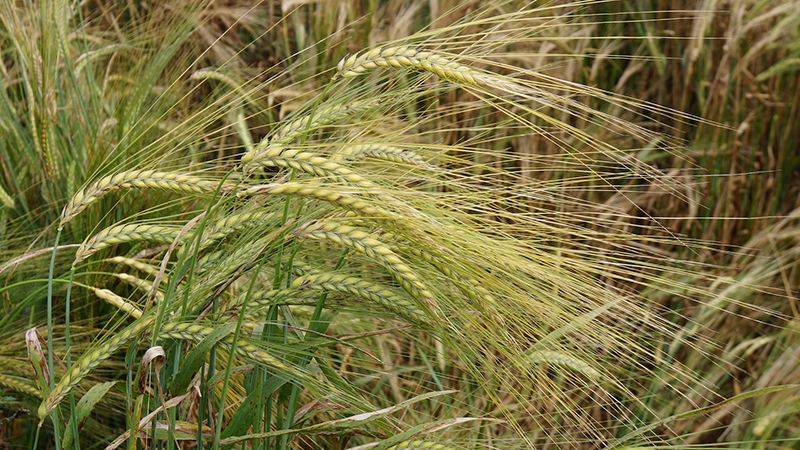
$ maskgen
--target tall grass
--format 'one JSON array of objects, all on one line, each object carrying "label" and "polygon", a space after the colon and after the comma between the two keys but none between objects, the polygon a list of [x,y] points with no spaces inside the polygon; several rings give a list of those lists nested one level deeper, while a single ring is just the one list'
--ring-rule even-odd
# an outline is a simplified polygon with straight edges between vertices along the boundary
[{"label": "tall grass", "polygon": [[[646,3],[584,2],[532,5],[513,2],[397,2],[261,4],[254,8],[186,1],[179,4],[2,4],[3,71],[3,224],[5,231],[3,362],[4,407],[19,413],[3,424],[3,434],[29,447],[369,448],[676,448],[688,446],[782,448],[797,446],[796,211],[765,193],[790,198],[794,134],[781,119],[797,117],[798,98],[775,102],[768,96],[798,83],[791,37],[798,19],[792,2],[739,3],[724,13],[712,1],[671,12]],[[744,176],[765,158],[784,162],[781,171]],[[769,103],[771,122],[756,124],[752,99]],[[744,138],[752,143],[752,165],[741,165]],[[26,345],[33,370],[23,377]],[[756,92],[741,87],[762,82]]]}]

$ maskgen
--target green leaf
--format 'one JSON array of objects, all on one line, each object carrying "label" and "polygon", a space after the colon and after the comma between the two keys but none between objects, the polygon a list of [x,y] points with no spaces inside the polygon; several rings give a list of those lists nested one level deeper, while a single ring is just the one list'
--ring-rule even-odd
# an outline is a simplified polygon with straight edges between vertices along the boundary
[{"label": "green leaf", "polygon": [[169,391],[175,395],[180,395],[186,391],[195,375],[200,369],[205,362],[209,351],[221,340],[232,332],[234,324],[225,324],[218,327],[204,339],[195,346],[186,356],[179,372],[174,375],[169,387]]},{"label": "green leaf", "polygon": [[455,390],[449,390],[445,391],[439,391],[423,394],[392,406],[380,410],[368,412],[344,418],[313,425],[305,428],[282,430],[271,432],[234,437],[220,441],[222,445],[232,444],[253,439],[267,438],[290,434],[302,433],[306,434],[323,433],[341,433],[349,431],[354,428],[358,428],[365,424],[384,417],[400,409],[402,409],[414,403],[438,396],[450,394],[456,392]]},{"label": "green leaf", "polygon": [[[418,436],[438,431],[445,428],[470,421],[483,420],[489,420],[485,418],[452,418],[418,425],[380,442],[376,446],[370,447],[370,450],[387,450],[404,442],[410,441]],[[500,421],[495,419],[493,421]]]},{"label": "green leaf", "polygon": [[99,401],[103,398],[110,388],[117,384],[117,381],[112,381],[93,386],[80,400],[76,405],[76,409],[71,416],[70,421],[66,428],[63,443],[63,448],[70,448],[75,438],[72,433],[73,427],[73,422],[77,420],[78,424],[77,429],[80,430],[85,423],[92,411]]}]

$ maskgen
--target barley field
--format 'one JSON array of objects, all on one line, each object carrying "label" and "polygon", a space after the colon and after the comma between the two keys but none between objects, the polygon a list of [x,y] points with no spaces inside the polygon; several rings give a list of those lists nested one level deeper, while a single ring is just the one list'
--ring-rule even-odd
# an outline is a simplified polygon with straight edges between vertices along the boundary
[{"label": "barley field", "polygon": [[0,443],[0,449],[162,449],[446,450],[477,449],[800,449],[800,141],[800,0],[613,1],[423,0],[127,0],[0,0]]}]

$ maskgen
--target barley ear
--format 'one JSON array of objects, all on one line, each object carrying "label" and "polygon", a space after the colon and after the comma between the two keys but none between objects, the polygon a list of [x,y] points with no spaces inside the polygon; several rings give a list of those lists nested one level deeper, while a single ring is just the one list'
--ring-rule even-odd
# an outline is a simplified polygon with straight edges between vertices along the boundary
[{"label": "barley ear", "polygon": [[386,268],[395,278],[404,290],[427,307],[433,314],[441,316],[441,310],[433,295],[415,272],[403,262],[401,258],[380,241],[372,237],[368,232],[334,222],[319,222],[315,224],[300,227],[295,233],[298,238],[327,240],[350,248],[372,259]]},{"label": "barley ear", "polygon": [[97,297],[107,302],[113,306],[135,318],[138,319],[142,316],[142,311],[138,308],[120,296],[109,290],[90,287]]},{"label": "barley ear", "polygon": [[0,204],[1,202],[4,207],[11,209],[15,209],[15,202],[13,198],[0,186]]},{"label": "barley ear", "polygon": [[70,221],[91,204],[107,193],[125,188],[151,188],[176,192],[190,195],[213,194],[219,187],[224,193],[234,189],[236,185],[232,183],[223,183],[221,187],[219,182],[204,179],[192,175],[169,172],[159,172],[151,170],[133,170],[105,177],[89,187],[76,193],[62,211],[61,220],[62,225]]},{"label": "barley ear", "polygon": [[130,224],[113,226],[105,229],[83,243],[76,253],[76,263],[84,260],[99,250],[118,244],[127,242],[150,241],[164,244],[168,244],[174,241],[179,234],[181,228],[142,224]]},{"label": "barley ear", "polygon": [[106,341],[84,353],[65,374],[41,404],[38,410],[38,416],[42,420],[53,411],[56,407],[81,380],[86,377],[89,373],[123,346],[132,340],[142,331],[151,325],[156,317],[148,317],[132,324]]}]

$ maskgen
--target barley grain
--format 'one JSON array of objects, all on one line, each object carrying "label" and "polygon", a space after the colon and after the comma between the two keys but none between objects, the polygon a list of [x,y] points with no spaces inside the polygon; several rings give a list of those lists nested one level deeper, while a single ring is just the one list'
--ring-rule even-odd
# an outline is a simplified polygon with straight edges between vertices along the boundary
[{"label": "barley grain", "polygon": [[198,259],[195,266],[197,272],[200,273],[213,269],[216,274],[224,274],[238,266],[244,262],[249,260],[269,242],[274,240],[274,236],[268,236],[263,238],[257,239],[244,245],[236,247],[234,251],[226,250],[219,250],[206,255]]},{"label": "barley grain", "polygon": [[410,246],[404,248],[404,250],[424,260],[432,265],[450,280],[457,285],[470,299],[479,303],[483,306],[496,304],[496,300],[487,289],[485,289],[479,281],[471,277],[465,276],[455,269],[456,264],[449,264],[429,251]]},{"label": "barley grain", "polygon": [[256,211],[250,211],[231,215],[217,221],[207,229],[206,234],[201,244],[201,248],[206,248],[223,239],[233,234],[239,233],[259,225],[269,223],[279,216],[277,213],[265,210],[258,210]]},{"label": "barley grain", "polygon": [[[207,327],[199,324],[191,323],[170,323],[165,325],[159,333],[159,337],[188,340],[198,343],[215,331],[215,327]],[[282,362],[277,358],[261,348],[255,345],[242,340],[238,340],[235,349],[236,353],[254,360],[262,362],[275,368],[284,373],[296,372],[296,370]],[[227,336],[219,342],[230,349],[233,342],[233,336]]]},{"label": "barley grain", "polygon": [[297,141],[304,132],[313,127],[328,125],[338,121],[352,114],[370,109],[377,105],[380,101],[374,101],[356,102],[349,104],[321,105],[315,112],[313,118],[309,115],[297,119],[283,125],[272,135],[261,141],[253,150],[248,152],[242,157],[241,161],[246,170],[262,159],[271,155],[280,154],[288,145]]},{"label": "barley grain", "polygon": [[474,86],[498,89],[507,93],[520,95],[533,99],[544,101],[544,91],[529,88],[503,77],[477,70],[473,68],[456,62],[444,56],[431,51],[419,50],[406,47],[391,47],[383,48],[379,47],[369,51],[342,59],[337,66],[336,77],[348,78],[357,76],[379,67],[390,67],[419,70],[434,74],[443,79]]},{"label": "barley grain", "polygon": [[42,399],[42,394],[35,386],[28,384],[28,380],[14,377],[3,374],[0,374],[0,385],[2,385],[32,397]]},{"label": "barley grain", "polygon": [[450,447],[440,444],[434,442],[418,440],[411,440],[409,441],[405,441],[395,446],[390,447],[386,450],[455,450],[455,447]]},{"label": "barley grain", "polygon": [[371,205],[367,200],[358,197],[341,191],[340,188],[326,186],[314,183],[286,182],[285,183],[261,185],[252,187],[242,191],[238,195],[242,196],[249,195],[263,194],[278,195],[296,195],[316,198],[322,200],[329,202],[342,208],[364,216],[379,217],[386,220],[390,219],[393,215],[388,211],[376,206]]},{"label": "barley grain", "polygon": [[429,51],[425,51],[404,47],[391,47],[383,48],[379,47],[369,51],[342,59],[337,66],[337,76],[347,78],[361,75],[369,70],[381,67],[411,68],[433,73],[443,79],[477,85],[475,77],[481,75],[481,73],[467,66],[455,62],[441,55]]},{"label": "barley grain", "polygon": [[349,182],[368,189],[376,188],[376,185],[350,169],[331,160],[310,152],[305,152],[298,149],[288,149],[284,147],[277,147],[269,150],[258,157],[245,166],[246,170],[258,165],[269,167],[275,166],[293,169],[319,177],[327,177],[334,181]]},{"label": "barley grain", "polygon": [[[138,289],[148,293],[152,292],[153,288],[153,284],[150,282],[128,274],[124,273],[116,273],[112,275],[132,285]],[[156,290],[155,295],[155,299],[160,302],[164,299],[164,294]]]},{"label": "barley grain", "polygon": [[425,162],[424,158],[420,155],[413,151],[384,144],[362,144],[358,145],[349,145],[340,147],[334,155],[337,157],[341,156],[364,157],[372,158],[402,164],[421,166],[430,169],[436,169],[436,167]]},{"label": "barley grain", "polygon": [[116,256],[108,259],[108,261],[112,262],[126,265],[142,271],[148,274],[148,275],[157,276],[158,272],[158,268],[155,267],[135,259],[120,256]]},{"label": "barley grain", "polygon": [[13,198],[0,186],[0,204],[1,202],[4,207],[11,209],[15,209],[15,202]]},{"label": "barley grain", "polygon": [[366,300],[376,303],[382,307],[401,315],[417,321],[424,320],[424,312],[420,310],[414,302],[405,299],[379,284],[370,282],[353,276],[329,272],[307,275],[295,279],[292,284],[292,288],[303,290],[311,289],[332,292],[344,292],[354,294]]},{"label": "barley grain", "polygon": [[584,361],[572,355],[563,352],[549,351],[541,350],[543,351],[536,351],[526,355],[524,362],[530,364],[545,363],[545,364],[562,366],[583,374],[590,378],[596,379],[600,377],[600,373]]}]

